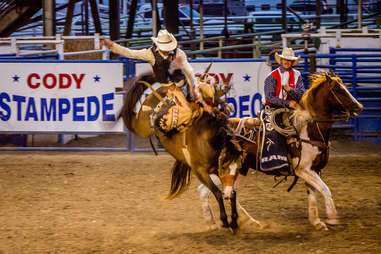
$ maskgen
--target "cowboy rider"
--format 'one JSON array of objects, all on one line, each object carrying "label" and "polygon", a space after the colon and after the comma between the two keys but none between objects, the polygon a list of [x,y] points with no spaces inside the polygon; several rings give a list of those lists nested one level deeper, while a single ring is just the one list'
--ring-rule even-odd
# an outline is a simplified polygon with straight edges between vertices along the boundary
[{"label": "cowboy rider", "polygon": [[[275,56],[275,60],[279,63],[279,67],[271,72],[266,78],[264,82],[265,102],[264,110],[261,111],[261,118],[264,123],[264,140],[262,145],[260,166],[263,171],[270,170],[284,169],[291,173],[291,169],[289,166],[286,142],[291,144],[294,139],[292,138],[286,138],[275,130],[270,120],[275,113],[275,109],[282,108],[296,109],[298,104],[304,93],[304,87],[302,77],[300,72],[292,67],[299,63],[300,57],[296,57],[293,50],[290,48],[285,47],[280,55],[276,52]],[[282,125],[282,120],[278,115],[275,119],[275,125]]]},{"label": "cowboy rider", "polygon": [[[181,89],[185,97],[189,98],[190,96],[194,96],[196,101],[205,106],[206,105],[202,97],[197,84],[194,80],[194,72],[192,67],[188,61],[185,52],[179,48],[175,37],[165,29],[159,31],[157,37],[151,37],[153,42],[153,46],[143,49],[135,50],[124,47],[108,39],[103,40],[104,45],[111,49],[112,52],[129,58],[138,59],[146,61],[152,66],[155,78],[155,80],[163,85],[167,85],[174,84]],[[192,85],[192,94],[189,93],[187,82]]]}]

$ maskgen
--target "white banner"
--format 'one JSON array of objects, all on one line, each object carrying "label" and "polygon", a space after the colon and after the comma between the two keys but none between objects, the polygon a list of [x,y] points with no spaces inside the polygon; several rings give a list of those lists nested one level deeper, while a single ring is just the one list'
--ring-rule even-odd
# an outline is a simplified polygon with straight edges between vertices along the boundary
[{"label": "white banner", "polygon": [[[228,95],[227,101],[235,106],[235,113],[230,117],[256,117],[259,110],[260,110],[262,102],[262,98],[264,98],[264,80],[271,71],[271,67],[264,62],[254,62],[250,61],[244,62],[231,62],[228,61],[224,62],[214,62],[208,72],[212,79],[212,83],[220,83],[227,82],[231,84],[232,88]],[[195,75],[197,76],[203,73],[209,64],[209,62],[191,62],[191,64],[194,69]],[[139,74],[152,69],[148,63],[138,63],[136,66],[136,73]]]},{"label": "white banner", "polygon": [[123,132],[123,121],[115,122],[122,105],[123,96],[115,94],[115,87],[123,87],[123,63],[63,63],[0,63],[0,131],[26,132],[28,131],[59,132]]}]

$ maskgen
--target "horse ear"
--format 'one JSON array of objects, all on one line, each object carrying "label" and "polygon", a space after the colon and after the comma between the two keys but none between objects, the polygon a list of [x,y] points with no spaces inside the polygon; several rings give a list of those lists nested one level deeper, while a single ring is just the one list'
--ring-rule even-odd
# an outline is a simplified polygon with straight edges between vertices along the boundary
[{"label": "horse ear", "polygon": [[326,72],[324,72],[324,74],[326,78],[327,81],[331,81],[332,80],[330,75]]},{"label": "horse ear", "polygon": [[336,74],[335,74],[333,69],[330,70],[330,74],[332,77],[336,77]]},{"label": "horse ear", "polygon": [[320,71],[321,73],[326,74],[327,74],[327,71],[326,70],[321,68]]}]

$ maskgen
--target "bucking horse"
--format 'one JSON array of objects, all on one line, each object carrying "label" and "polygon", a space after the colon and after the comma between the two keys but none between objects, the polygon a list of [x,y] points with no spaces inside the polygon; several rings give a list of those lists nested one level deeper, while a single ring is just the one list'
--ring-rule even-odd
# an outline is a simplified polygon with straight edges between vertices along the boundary
[{"label": "bucking horse", "polygon": [[[220,217],[223,227],[229,228],[234,232],[238,227],[237,222],[236,195],[231,196],[231,219],[229,223],[224,205],[222,191],[211,181],[210,174],[217,172],[219,154],[223,150],[227,151],[232,161],[240,161],[241,154],[230,141],[231,137],[229,131],[227,115],[216,107],[223,102],[217,95],[222,94],[215,90],[216,87],[201,81],[200,88],[206,102],[213,107],[208,112],[197,103],[187,101],[179,88],[173,85],[163,86],[155,90],[150,86],[154,81],[150,75],[141,75],[128,81],[123,107],[120,114],[128,130],[144,138],[157,137],[166,151],[176,159],[172,169],[171,187],[167,198],[172,199],[180,195],[190,183],[191,172],[213,193],[219,205],[220,211]],[[134,112],[136,105],[147,88],[151,88],[152,92],[144,101],[138,113]],[[185,119],[181,118],[185,115],[189,116]]]}]

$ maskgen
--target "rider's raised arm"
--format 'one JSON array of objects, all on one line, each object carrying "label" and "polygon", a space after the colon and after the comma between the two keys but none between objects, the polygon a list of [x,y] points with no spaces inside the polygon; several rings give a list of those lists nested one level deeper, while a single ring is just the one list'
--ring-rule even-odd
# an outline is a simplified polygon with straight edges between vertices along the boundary
[{"label": "rider's raised arm", "polygon": [[124,47],[114,42],[110,48],[113,53],[118,54],[122,56],[124,56],[128,58],[138,59],[146,61],[153,65],[155,61],[155,59],[150,48],[143,49],[137,50],[130,49],[126,47]]},{"label": "rider's raised arm", "polygon": [[201,96],[200,95],[198,84],[195,81],[193,68],[188,61],[187,57],[184,51],[180,49],[177,49],[177,57],[181,58],[180,59],[180,65],[183,72],[187,79],[194,88],[196,98],[197,97]]}]

